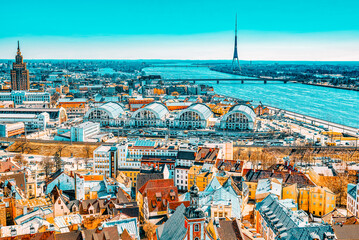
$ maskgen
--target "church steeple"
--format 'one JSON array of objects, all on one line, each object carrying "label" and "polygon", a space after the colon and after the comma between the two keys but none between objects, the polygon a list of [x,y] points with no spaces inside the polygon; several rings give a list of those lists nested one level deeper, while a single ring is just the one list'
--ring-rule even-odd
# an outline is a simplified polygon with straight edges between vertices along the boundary
[{"label": "church steeple", "polygon": [[190,194],[190,206],[186,208],[184,215],[185,217],[185,223],[184,223],[187,230],[186,237],[183,239],[207,239],[206,235],[205,226],[206,215],[199,205],[199,189],[196,184],[196,180],[194,180],[194,184],[191,187],[189,192]]},{"label": "church steeple", "polygon": [[190,194],[190,206],[186,209],[185,214],[185,215],[188,219],[193,218],[204,218],[205,216],[204,212],[200,209],[199,202],[199,189],[196,184],[196,180],[195,178],[194,183],[191,187],[189,192]]}]

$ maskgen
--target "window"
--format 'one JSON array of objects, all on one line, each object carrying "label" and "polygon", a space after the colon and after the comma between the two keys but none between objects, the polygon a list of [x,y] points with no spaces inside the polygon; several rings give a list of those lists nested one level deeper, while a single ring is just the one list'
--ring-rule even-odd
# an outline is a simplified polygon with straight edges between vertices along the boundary
[{"label": "window", "polygon": [[198,232],[199,230],[199,224],[195,224],[194,229],[195,232]]}]

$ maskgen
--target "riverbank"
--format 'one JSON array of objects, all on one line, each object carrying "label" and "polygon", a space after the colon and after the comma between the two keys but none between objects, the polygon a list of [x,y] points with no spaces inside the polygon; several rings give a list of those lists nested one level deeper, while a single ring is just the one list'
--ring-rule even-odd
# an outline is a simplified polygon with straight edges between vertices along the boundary
[{"label": "riverbank", "polygon": [[[323,88],[323,87],[289,82],[285,84],[278,82],[270,82],[270,84],[264,84],[261,82],[244,81],[243,85],[240,81],[224,81],[217,84],[209,81],[202,83],[213,86],[215,93],[233,98],[247,100],[252,100],[256,103],[262,102],[265,105],[273,106],[302,114],[304,114],[328,121],[353,127],[359,128],[359,113],[357,107],[359,104],[359,92],[333,88]],[[195,79],[199,78],[204,79],[218,79],[227,78],[231,79],[237,76],[214,71],[203,67],[199,68],[173,67],[144,68],[145,73],[149,75],[160,75],[164,78],[173,79]]]},{"label": "riverbank", "polygon": [[[327,126],[330,131],[339,132],[355,137],[359,137],[358,132],[359,134],[359,128],[352,127],[345,125],[336,123],[318,118],[303,114],[298,113],[284,109],[271,106],[264,104],[265,106],[269,108],[269,110],[273,112],[278,111],[289,117],[293,117],[305,122],[313,124]],[[245,100],[239,98],[226,95],[218,94],[216,95],[218,95],[225,98],[232,99],[236,100],[240,102]],[[253,100],[249,100],[248,102],[253,102]]]},{"label": "riverbank", "polygon": [[346,90],[359,91],[359,89],[351,88],[340,86],[327,85],[314,83],[308,83],[302,82],[302,84],[315,86],[326,87],[340,89]]},{"label": "riverbank", "polygon": [[335,132],[339,132],[355,137],[359,137],[358,132],[359,134],[359,129],[357,128],[352,127],[340,124],[313,117],[303,114],[301,114],[283,109],[278,108],[270,106],[267,106],[271,112],[277,112],[279,111],[284,114],[284,115],[289,117],[293,117],[304,122],[317,125],[321,125],[326,127],[331,131]]}]

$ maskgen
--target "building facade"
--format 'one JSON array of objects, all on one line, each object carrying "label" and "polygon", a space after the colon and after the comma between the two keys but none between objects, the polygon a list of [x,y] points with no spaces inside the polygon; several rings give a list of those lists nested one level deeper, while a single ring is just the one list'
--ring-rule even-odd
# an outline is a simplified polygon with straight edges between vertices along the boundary
[{"label": "building facade", "polygon": [[30,88],[29,76],[29,72],[26,67],[26,63],[23,62],[23,57],[20,50],[19,41],[18,43],[17,54],[15,58],[15,62],[13,64],[13,68],[11,71],[11,89],[14,90],[29,90]]},{"label": "building facade", "polygon": [[1,114],[0,112],[0,122],[9,123],[17,123],[21,122],[24,123],[26,129],[29,130],[37,130],[35,129],[42,130],[46,130],[47,125],[49,121],[49,114],[45,112],[44,112],[37,115],[35,114]]},{"label": "building facade", "polygon": [[19,91],[11,91],[13,92],[4,93],[0,93],[0,101],[10,101],[14,102],[15,105],[18,105],[23,104],[27,102],[38,103],[49,103],[51,98],[51,97],[50,93],[46,92],[37,92]]},{"label": "building facade", "polygon": [[250,106],[246,105],[234,105],[222,118],[221,117],[219,129],[232,130],[237,130],[242,131],[253,130],[256,118],[256,115],[254,111]]},{"label": "building facade", "polygon": [[86,122],[71,128],[71,140],[73,141],[77,141],[82,142],[87,140],[92,136],[99,133],[100,131],[100,124],[98,123],[90,122]]},{"label": "building facade", "polygon": [[110,146],[102,145],[95,150],[93,154],[94,164],[94,169],[95,173],[104,175],[106,177],[112,178],[116,178],[117,174],[120,169],[120,163],[126,161],[127,155],[127,144],[116,144],[112,146]]}]

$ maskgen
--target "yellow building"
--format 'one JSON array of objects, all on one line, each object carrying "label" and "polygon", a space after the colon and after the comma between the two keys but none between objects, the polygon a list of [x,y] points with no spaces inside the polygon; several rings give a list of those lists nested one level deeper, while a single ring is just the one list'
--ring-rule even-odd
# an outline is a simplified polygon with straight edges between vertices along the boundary
[{"label": "yellow building", "polygon": [[205,172],[201,172],[202,166],[192,166],[188,172],[188,188],[189,190],[194,183],[194,180],[196,180],[196,184],[199,189],[199,191],[204,191],[204,190],[213,178],[213,173],[207,171]]},{"label": "yellow building", "polygon": [[293,199],[298,205],[299,209],[303,210],[312,214],[316,216],[322,216],[330,212],[335,209],[336,205],[336,198],[335,194],[328,189],[329,188],[319,186],[299,189],[297,188],[297,184],[293,184],[283,188],[283,194],[282,192],[283,199]]},{"label": "yellow building", "polygon": [[248,196],[249,200],[255,200],[256,191],[258,183],[256,182],[245,182],[248,186],[249,190],[249,194]]},{"label": "yellow building", "polygon": [[119,169],[119,172],[123,174],[127,177],[132,181],[132,187],[136,187],[137,177],[137,176],[140,172],[140,169]]},{"label": "yellow building", "polygon": [[335,194],[325,187],[317,186],[318,187],[314,187],[310,188],[309,193],[309,212],[316,216],[322,216],[330,212],[335,209],[336,205],[336,198]]},{"label": "yellow building", "polygon": [[282,199],[293,199],[295,203],[298,203],[299,193],[297,186],[297,184],[293,184],[282,188]]}]

